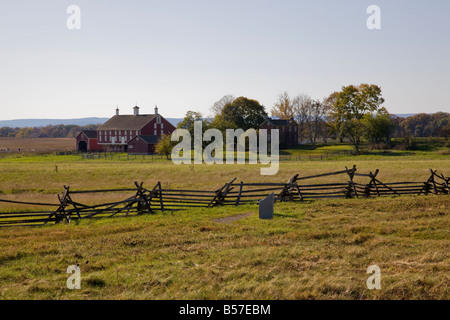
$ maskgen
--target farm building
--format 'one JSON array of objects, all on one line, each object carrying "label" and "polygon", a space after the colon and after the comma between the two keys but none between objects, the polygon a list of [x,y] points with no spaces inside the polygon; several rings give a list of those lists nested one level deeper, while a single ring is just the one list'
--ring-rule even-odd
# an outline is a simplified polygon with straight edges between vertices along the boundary
[{"label": "farm building", "polygon": [[155,146],[159,140],[157,136],[153,135],[140,135],[135,137],[128,142],[128,154],[147,154],[154,153],[155,151]]},{"label": "farm building", "polygon": [[129,152],[133,154],[146,154],[154,152],[154,148],[156,144],[163,135],[171,134],[176,128],[168,121],[158,113],[158,109],[156,106],[154,114],[139,114],[139,106],[135,106],[133,115],[119,115],[119,109],[116,109],[116,115],[99,127],[97,131],[98,137],[98,142],[105,152]]},{"label": "farm building", "polygon": [[101,151],[104,149],[98,143],[97,131],[95,130],[84,130],[80,132],[76,138],[77,147],[77,151],[81,152],[92,151]]},{"label": "farm building", "polygon": [[298,145],[298,126],[297,122],[293,119],[289,120],[284,120],[267,118],[260,126],[260,129],[268,129],[268,138],[270,142],[271,140],[270,135],[271,129],[279,129],[280,147],[284,148]]}]

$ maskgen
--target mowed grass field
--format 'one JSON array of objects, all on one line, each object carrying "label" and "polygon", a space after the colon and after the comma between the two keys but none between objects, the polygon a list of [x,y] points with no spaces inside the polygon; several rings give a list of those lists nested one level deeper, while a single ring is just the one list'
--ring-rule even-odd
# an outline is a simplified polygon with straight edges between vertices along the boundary
[{"label": "mowed grass field", "polygon": [[[276,204],[274,221],[259,221],[257,205],[192,210],[135,217],[97,220],[35,228],[0,229],[0,299],[449,299],[450,241],[449,195],[388,198],[336,200],[321,200],[299,204]],[[57,203],[56,193],[66,184],[73,189],[87,189],[132,187],[135,180],[151,188],[159,181],[166,187],[214,190],[236,177],[240,182],[285,182],[296,173],[304,176],[340,170],[357,164],[358,172],[366,173],[380,168],[379,180],[384,182],[405,181],[426,181],[431,167],[450,177],[450,159],[448,155],[430,151],[417,153],[371,154],[355,157],[349,156],[332,158],[322,161],[290,161],[281,163],[279,173],[274,176],[260,176],[259,165],[221,165],[177,166],[167,161],[139,161],[81,160],[80,156],[34,156],[10,157],[0,160],[0,198]],[[78,264],[81,270],[81,290],[67,290],[67,266]],[[368,290],[366,269],[373,264],[381,268],[381,290]],[[118,195],[102,195],[78,200],[82,202],[100,202]],[[349,180],[344,176],[315,179],[314,183]],[[0,204],[0,211],[21,210],[17,205]],[[238,215],[240,220],[219,219]]]}]

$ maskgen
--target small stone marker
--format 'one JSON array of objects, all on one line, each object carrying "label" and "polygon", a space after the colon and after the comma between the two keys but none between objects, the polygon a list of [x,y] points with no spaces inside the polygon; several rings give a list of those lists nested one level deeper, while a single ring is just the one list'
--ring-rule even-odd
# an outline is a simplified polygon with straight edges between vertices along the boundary
[{"label": "small stone marker", "polygon": [[264,199],[259,201],[259,218],[269,220],[273,219],[274,209],[274,193],[273,193],[268,196],[268,197]]}]

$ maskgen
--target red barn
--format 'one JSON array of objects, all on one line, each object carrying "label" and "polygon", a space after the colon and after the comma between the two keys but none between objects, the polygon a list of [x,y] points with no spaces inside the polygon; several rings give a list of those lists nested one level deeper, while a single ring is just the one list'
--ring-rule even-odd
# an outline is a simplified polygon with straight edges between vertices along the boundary
[{"label": "red barn", "polygon": [[267,129],[269,142],[270,140],[270,135],[271,129],[279,129],[280,147],[285,148],[299,145],[298,144],[298,124],[293,119],[289,120],[281,120],[268,118],[260,125],[260,129]]},{"label": "red barn", "polygon": [[78,135],[76,138],[77,147],[77,151],[82,152],[90,152],[101,151],[103,150],[102,146],[98,144],[97,131],[95,130],[82,130]]},{"label": "red barn", "polygon": [[159,141],[158,137],[154,135],[146,136],[144,136],[140,135],[135,137],[128,142],[128,154],[150,154],[155,153],[155,146],[158,142]]},{"label": "red barn", "polygon": [[[170,134],[176,129],[173,125],[158,113],[158,108],[155,107],[155,114],[139,114],[139,107],[135,106],[133,115],[119,115],[119,109],[116,110],[116,115],[98,128],[98,143],[102,146],[104,151],[109,152],[129,152],[135,154],[145,154],[154,152],[154,147],[159,140],[163,135]],[[141,137],[138,139],[134,138]]]}]

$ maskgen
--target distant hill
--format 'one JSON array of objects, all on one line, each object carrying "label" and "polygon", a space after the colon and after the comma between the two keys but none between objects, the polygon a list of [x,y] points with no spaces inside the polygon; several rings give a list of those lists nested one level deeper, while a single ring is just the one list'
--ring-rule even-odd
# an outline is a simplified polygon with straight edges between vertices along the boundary
[{"label": "distant hill", "polygon": [[394,115],[401,118],[405,118],[410,117],[416,115],[414,114],[396,114]]},{"label": "distant hill", "polygon": [[[73,125],[84,126],[92,124],[96,125],[105,123],[110,118],[102,118],[90,117],[92,118],[68,119],[28,119],[6,120],[0,120],[0,127],[20,128],[27,127],[44,127],[50,125]],[[184,119],[178,118],[165,118],[175,126]]]}]

